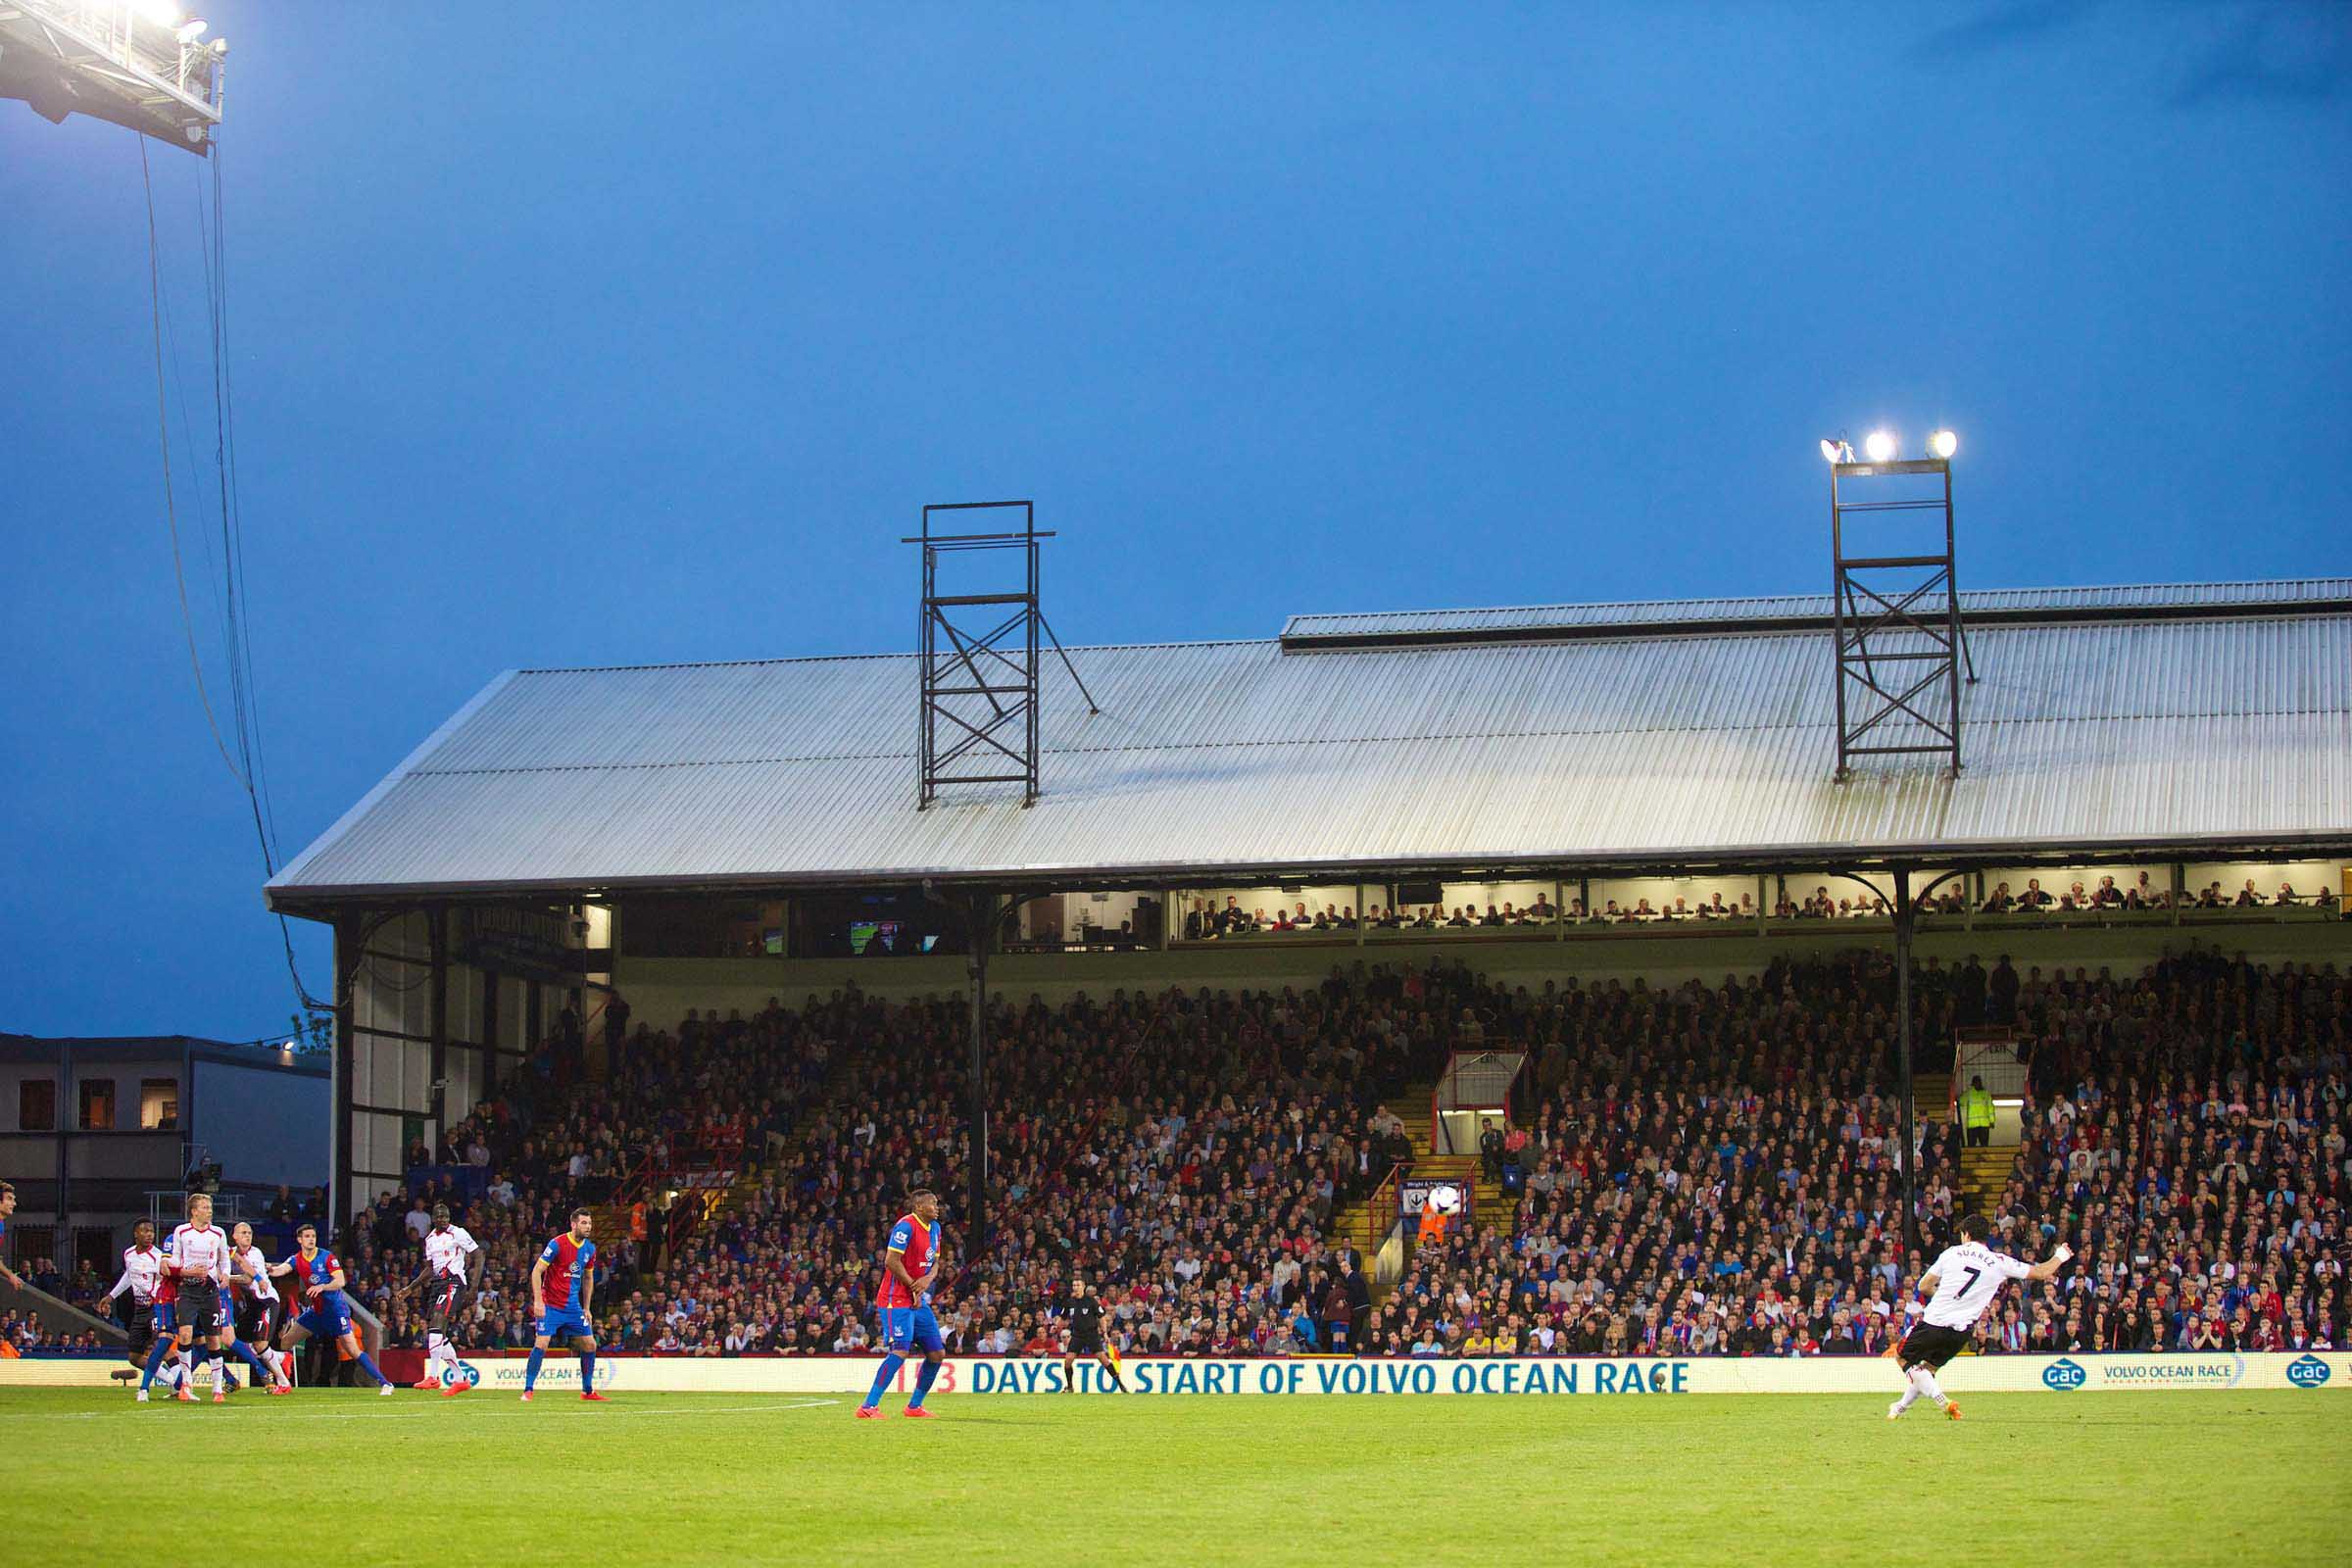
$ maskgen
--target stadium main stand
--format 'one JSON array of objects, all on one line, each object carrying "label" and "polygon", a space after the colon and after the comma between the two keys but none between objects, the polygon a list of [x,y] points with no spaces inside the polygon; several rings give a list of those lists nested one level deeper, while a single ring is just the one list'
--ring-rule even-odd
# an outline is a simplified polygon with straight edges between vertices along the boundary
[{"label": "stadium main stand", "polygon": [[[1001,780],[928,802],[906,698],[922,681],[912,656],[511,671],[498,677],[269,884],[271,906],[336,931],[336,1211],[363,1210],[372,1279],[396,1278],[432,1198],[464,1202],[498,1254],[476,1343],[524,1334],[512,1293],[527,1249],[585,1201],[617,1273],[601,1303],[612,1338],[667,1351],[861,1347],[880,1229],[918,1180],[948,1200],[954,1340],[964,1348],[1040,1346],[1069,1275],[1093,1271],[1130,1342],[1184,1349],[1402,1348],[1424,1354],[1641,1345],[1753,1353],[1873,1350],[1962,1208],[1998,1209],[2021,1250],[2066,1239],[2098,1257],[1986,1331],[2004,1348],[2103,1331],[2161,1296],[2169,1347],[2206,1337],[2204,1305],[2275,1271],[2281,1334],[2342,1321],[2338,1246],[2345,896],[2352,886],[2352,795],[2341,760],[2352,697],[2352,578],[1963,593],[1970,664],[1958,751],[1839,759],[1838,695],[1824,657],[1841,612],[1824,596],[1293,617],[1277,638],[1074,649],[1034,693],[1036,789]],[[1463,1134],[1456,1063],[1474,1056],[1521,1072],[1502,1125]],[[1398,1163],[1469,1200],[1397,1240]],[[1895,953],[1916,953],[1909,1016],[1897,1018]]]},{"label": "stadium main stand", "polygon": [[[993,1026],[1004,1047],[992,1081],[994,1245],[964,1252],[952,1208],[969,1148],[959,1002],[886,1003],[854,993],[629,1035],[608,1078],[560,1082],[553,1060],[456,1129],[441,1153],[487,1157],[415,1164],[407,1202],[386,1194],[348,1241],[396,1339],[419,1332],[389,1288],[414,1270],[425,1206],[451,1197],[491,1254],[470,1345],[524,1344],[514,1291],[570,1203],[625,1197],[626,1172],[734,1159],[714,1212],[642,1245],[608,1240],[618,1273],[600,1298],[608,1340],[630,1348],[702,1355],[865,1348],[882,1237],[917,1181],[950,1197],[946,1317],[955,1349],[1006,1352],[1054,1346],[1054,1314],[1076,1272],[1100,1282],[1129,1348],[1224,1356],[1336,1348],[1399,1354],[1868,1354],[1883,1350],[1965,1202],[1961,1142],[1948,1118],[1919,1124],[1921,1251],[1904,1253],[1890,1051],[1894,972],[1884,953],[1854,952],[1705,984],[1491,984],[1457,963],[1349,965],[1310,988],[999,1004]],[[1955,970],[1914,976],[1915,1029],[1931,1063],[1986,1012],[2005,1012],[2028,1081],[2010,1176],[1992,1200],[2003,1247],[2036,1256],[2067,1240],[2082,1263],[1981,1325],[1982,1350],[2319,1348],[2341,1344],[2352,983],[2332,965],[2270,968],[2204,953],[2171,956],[2142,974],[2014,973],[2015,993]],[[1377,1289],[1335,1218],[1409,1149],[1382,1102],[1417,1095],[1463,1041],[1528,1052],[1531,1077],[1498,1174],[1510,1197],[1415,1250],[1392,1289]]]}]

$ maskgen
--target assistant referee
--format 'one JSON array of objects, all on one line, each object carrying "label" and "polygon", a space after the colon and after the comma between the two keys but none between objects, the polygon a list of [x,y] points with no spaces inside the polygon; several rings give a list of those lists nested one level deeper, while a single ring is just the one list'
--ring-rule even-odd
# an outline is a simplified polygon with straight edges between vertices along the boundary
[{"label": "assistant referee", "polygon": [[1062,1358],[1063,1392],[1078,1392],[1074,1372],[1076,1358],[1082,1355],[1093,1359],[1108,1377],[1113,1387],[1125,1392],[1116,1351],[1106,1347],[1102,1332],[1102,1302],[1093,1294],[1083,1273],[1073,1278],[1070,1298],[1064,1309],[1066,1332]]}]

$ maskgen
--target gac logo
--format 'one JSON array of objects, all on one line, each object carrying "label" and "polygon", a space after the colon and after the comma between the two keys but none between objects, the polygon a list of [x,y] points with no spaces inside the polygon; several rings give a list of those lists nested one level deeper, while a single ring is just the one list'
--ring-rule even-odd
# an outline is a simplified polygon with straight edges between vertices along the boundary
[{"label": "gac logo", "polygon": [[2064,1392],[2079,1389],[2084,1384],[2087,1375],[2083,1367],[2068,1358],[2061,1357],[2046,1367],[2041,1377],[2046,1386],[2055,1391]]},{"label": "gac logo", "polygon": [[2318,1388],[2329,1380],[2331,1370],[2326,1361],[2316,1355],[2306,1354],[2291,1362],[2285,1369],[2286,1380],[2293,1386],[2299,1388]]}]

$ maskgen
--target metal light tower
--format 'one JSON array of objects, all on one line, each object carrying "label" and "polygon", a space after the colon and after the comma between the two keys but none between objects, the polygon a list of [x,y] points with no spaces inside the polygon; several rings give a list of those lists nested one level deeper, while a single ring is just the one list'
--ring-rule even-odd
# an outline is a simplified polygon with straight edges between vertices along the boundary
[{"label": "metal light tower", "polygon": [[[901,541],[920,546],[922,596],[918,642],[920,693],[918,755],[918,809],[927,809],[947,787],[1020,783],[1026,808],[1040,794],[1040,635],[1051,644],[1094,712],[1099,710],[1040,609],[1040,543],[1054,534],[1036,530],[1032,501],[933,504],[923,508],[921,532]],[[943,593],[940,579],[945,562],[978,552],[1020,553],[1022,570],[1017,586],[991,585],[965,593]],[[954,533],[934,530],[934,514],[1016,511],[1022,514],[1018,528]]]},{"label": "metal light tower", "polygon": [[0,0],[0,97],[19,97],[54,123],[76,112],[125,126],[163,142],[209,156],[221,114],[224,39],[204,40],[206,24],[166,0]]},{"label": "metal light tower", "polygon": [[[1954,774],[1961,770],[1960,664],[1968,659],[1957,596],[1950,457],[1957,443],[1947,430],[1930,437],[1929,457],[1897,460],[1893,438],[1882,431],[1870,436],[1862,462],[1839,440],[1821,443],[1830,463],[1838,746],[1837,778],[1845,780],[1856,757],[1912,754],[1944,755]],[[1872,528],[1870,549],[1856,549],[1848,533],[1875,522],[1913,523],[1909,530]]]}]

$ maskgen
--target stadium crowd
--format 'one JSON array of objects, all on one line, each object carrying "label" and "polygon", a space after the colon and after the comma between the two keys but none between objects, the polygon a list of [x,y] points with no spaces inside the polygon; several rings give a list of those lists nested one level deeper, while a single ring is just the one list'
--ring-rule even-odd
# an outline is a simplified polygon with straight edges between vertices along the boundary
[{"label": "stadium crowd", "polygon": [[0,1313],[0,1358],[35,1353],[94,1353],[104,1351],[104,1344],[97,1332],[60,1333],[49,1328],[31,1314],[9,1311]]},{"label": "stadium crowd", "polygon": [[[1434,932],[1529,925],[1628,924],[1755,920],[1760,916],[1756,893],[1717,891],[1692,901],[1688,896],[1601,898],[1589,909],[1585,899],[1564,897],[1559,905],[1541,891],[1525,906],[1508,901],[1447,906],[1442,902],[1393,906],[1368,904],[1360,919],[1352,906],[1326,901],[1320,908],[1306,901],[1244,906],[1238,894],[1193,899],[1180,928],[1184,940],[1201,942],[1267,935],[1407,930]],[[2104,873],[2092,884],[2078,876],[2054,891],[2030,876],[2019,890],[2000,880],[1973,903],[1956,881],[1927,894],[1917,906],[1924,922],[1969,913],[2028,917],[2151,913],[2180,908],[2206,911],[2297,908],[2331,917],[2341,912],[2340,900],[2325,882],[2306,893],[2282,877],[2266,891],[2251,877],[2232,893],[2216,880],[2199,890],[2176,893],[2142,870],[2126,883]],[[1893,912],[1883,896],[1836,895],[1825,882],[1808,893],[1788,888],[1769,904],[1772,920],[1890,919]]]},{"label": "stadium crowd", "polygon": [[[610,1236],[598,1312],[608,1344],[694,1355],[866,1348],[880,1240],[915,1182],[935,1184],[951,1206],[941,1312],[952,1349],[994,1352],[1053,1348],[1067,1281],[1082,1270],[1103,1291],[1109,1331],[1128,1348],[1226,1355],[1341,1348],[1406,1354],[1623,1353],[1868,1354],[1885,1348],[1959,1211],[1957,1135],[1930,1121],[1919,1125],[1922,1253],[1902,1251],[1891,959],[1859,952],[1665,991],[1635,982],[1494,986],[1458,964],[1356,965],[1311,988],[997,1005],[991,1086],[992,1247],[960,1253],[955,1220],[970,1156],[963,1002],[882,1003],[857,993],[614,1037],[610,1073],[565,1072],[554,1057],[417,1154],[409,1193],[369,1209],[345,1241],[397,1341],[422,1331],[393,1287],[412,1276],[432,1202],[451,1201],[487,1253],[466,1345],[525,1344],[521,1290],[533,1251],[573,1203],[611,1198],[631,1171],[721,1160],[746,1175],[749,1196],[665,1257]],[[1914,975],[1915,1023],[1923,1069],[1971,1022],[2013,1021],[2034,1084],[1996,1244],[2034,1257],[2067,1239],[2082,1259],[2052,1284],[2018,1293],[1981,1328],[1986,1349],[2194,1348],[2340,1344],[2347,1119],[2345,1059],[2352,1002],[2342,975],[2180,956],[2134,978],[1927,963]],[[1502,1169],[1511,1203],[1419,1249],[1394,1293],[1374,1307],[1361,1257],[1324,1239],[1334,1210],[1380,1180],[1398,1147],[1380,1099],[1434,1077],[1456,1046],[1527,1050],[1532,1067]]]},{"label": "stadium crowd", "polygon": [[[1794,1354],[1875,1353],[1896,1336],[1925,1266],[1955,1237],[1957,1153],[1947,1129],[1920,1140],[1923,1252],[1901,1253],[1895,1107],[1884,1095],[1886,979],[1877,959],[1768,972],[1760,984],[1574,1004],[1569,1052],[1545,1054],[1524,1200],[1507,1225],[1474,1226],[1420,1253],[1371,1330],[1387,1350]],[[2015,1174],[1997,1204],[1995,1245],[2034,1259],[2065,1240],[2079,1260],[2053,1282],[2021,1290],[1980,1325],[1981,1349],[2006,1351],[2320,1348],[2343,1343],[2348,1048],[2352,991],[2333,969],[2279,971],[2187,956],[2132,980],[2028,971],[2010,1007],[2034,1086]],[[1919,977],[1929,1028],[1975,1010],[1929,969]]]}]

